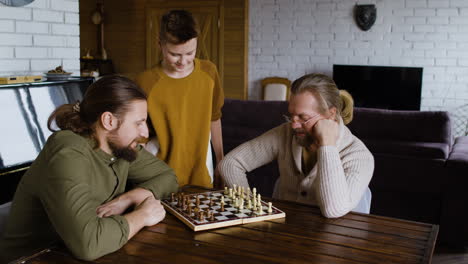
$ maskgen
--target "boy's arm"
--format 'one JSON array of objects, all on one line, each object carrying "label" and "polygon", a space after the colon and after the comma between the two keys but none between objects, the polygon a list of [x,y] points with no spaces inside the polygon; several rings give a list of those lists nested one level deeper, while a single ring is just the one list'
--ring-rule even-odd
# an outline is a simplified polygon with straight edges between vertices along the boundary
[{"label": "boy's arm", "polygon": [[222,134],[222,130],[221,119],[217,119],[219,120],[213,121],[211,123],[211,138],[216,158],[215,170],[214,179],[214,187],[219,188],[223,187],[224,183],[221,178],[220,175],[219,170],[217,167],[219,163],[224,157],[223,145]]}]

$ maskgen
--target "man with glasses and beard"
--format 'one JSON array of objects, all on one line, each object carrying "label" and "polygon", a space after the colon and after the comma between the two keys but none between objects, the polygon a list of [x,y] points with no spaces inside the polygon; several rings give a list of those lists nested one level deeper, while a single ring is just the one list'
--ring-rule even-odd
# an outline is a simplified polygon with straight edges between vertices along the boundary
[{"label": "man with glasses and beard", "polygon": [[363,143],[351,133],[345,125],[351,121],[353,110],[353,101],[351,95],[343,90],[339,90],[331,78],[322,74],[309,74],[298,79],[292,85],[288,111],[290,116],[284,116],[287,122],[250,141],[246,142],[230,152],[223,160],[220,165],[221,174],[228,186],[237,185],[249,187],[246,173],[266,164],[274,160],[278,161],[280,177],[276,182],[273,194],[274,198],[312,204],[319,206],[323,215],[331,218],[343,216],[351,211],[369,213],[370,209],[371,195],[368,185],[372,177],[374,166],[373,156]]},{"label": "man with glasses and beard", "polygon": [[[139,144],[148,137],[146,95],[136,84],[127,78],[118,76],[105,76],[89,87],[81,103],[61,105],[49,116],[48,125],[49,129],[55,132],[49,138],[46,144],[17,187],[7,225],[0,243],[0,262],[4,263],[32,253],[61,240],[75,257],[85,260],[92,260],[119,249],[143,227],[158,224],[165,216],[165,211],[159,200],[178,190],[178,184],[173,170],[166,164],[143,149]],[[125,192],[127,180],[134,185],[132,190]],[[52,130],[53,121],[61,131]]]}]

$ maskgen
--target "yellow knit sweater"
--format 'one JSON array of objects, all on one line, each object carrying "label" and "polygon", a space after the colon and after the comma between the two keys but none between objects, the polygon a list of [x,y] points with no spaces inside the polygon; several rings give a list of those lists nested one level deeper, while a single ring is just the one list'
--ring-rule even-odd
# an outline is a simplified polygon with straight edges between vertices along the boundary
[{"label": "yellow knit sweater", "polygon": [[176,79],[168,76],[161,67],[154,68],[139,75],[135,81],[144,89],[148,97],[148,111],[160,145],[157,157],[165,161],[175,170],[180,187],[189,184],[212,187],[211,179],[206,166],[206,159],[209,141],[211,121],[218,120],[221,116],[221,111],[224,101],[224,97],[216,67],[213,63],[203,60],[195,59],[193,73],[183,78]]}]

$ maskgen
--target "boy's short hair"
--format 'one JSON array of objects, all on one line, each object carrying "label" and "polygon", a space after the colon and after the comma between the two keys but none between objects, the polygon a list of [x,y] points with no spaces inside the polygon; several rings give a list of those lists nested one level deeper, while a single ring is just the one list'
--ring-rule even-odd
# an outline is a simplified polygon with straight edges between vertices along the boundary
[{"label": "boy's short hair", "polygon": [[188,41],[193,38],[198,37],[199,33],[198,26],[196,21],[190,12],[183,10],[172,10],[162,16],[160,28],[159,40],[162,44],[166,43],[177,44],[182,44]]}]

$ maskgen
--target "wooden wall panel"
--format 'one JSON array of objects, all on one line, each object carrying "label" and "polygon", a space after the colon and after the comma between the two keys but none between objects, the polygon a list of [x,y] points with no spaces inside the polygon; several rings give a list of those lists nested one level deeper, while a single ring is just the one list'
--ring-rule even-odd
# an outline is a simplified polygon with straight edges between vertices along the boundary
[{"label": "wooden wall panel", "polygon": [[[104,12],[105,46],[108,58],[112,59],[117,73],[132,77],[145,70],[146,56],[146,7],[166,2],[168,0],[105,0],[104,5]],[[223,70],[219,72],[222,76],[224,90],[226,98],[247,99],[247,69],[248,63],[247,59],[248,45],[248,0],[229,0],[224,2],[224,25],[224,46],[220,49],[222,52]],[[96,0],[80,0],[80,35],[81,55],[84,55],[87,49],[92,49],[91,55],[96,55],[98,27],[91,22],[91,14],[96,8]]]},{"label": "wooden wall panel", "polygon": [[248,0],[226,0],[224,6],[225,11],[224,18],[224,86],[225,96],[229,98],[242,99],[247,99],[248,57]]}]

